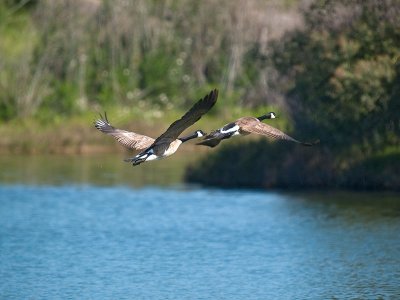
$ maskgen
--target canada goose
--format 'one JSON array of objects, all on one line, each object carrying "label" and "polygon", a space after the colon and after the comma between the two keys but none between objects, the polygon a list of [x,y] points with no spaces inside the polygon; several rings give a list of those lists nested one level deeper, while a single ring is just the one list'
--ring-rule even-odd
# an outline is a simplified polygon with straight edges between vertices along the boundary
[{"label": "canada goose", "polygon": [[167,130],[156,139],[135,133],[114,128],[109,123],[106,116],[105,117],[95,121],[95,127],[105,133],[114,136],[120,143],[129,148],[137,150],[144,150],[137,155],[131,158],[125,159],[126,162],[131,162],[134,166],[146,161],[160,159],[169,156],[176,152],[181,144],[191,139],[199,137],[205,136],[204,132],[200,130],[195,131],[194,133],[184,137],[178,138],[179,135],[187,128],[199,120],[201,116],[208,112],[215,103],[216,103],[218,95],[218,90],[214,89],[210,93],[193,105],[191,109],[182,117],[171,124]]},{"label": "canada goose", "polygon": [[254,117],[243,117],[233,122],[229,123],[218,129],[211,132],[211,133],[204,137],[203,141],[196,144],[203,145],[213,147],[217,146],[221,141],[221,140],[230,138],[234,136],[241,135],[243,136],[252,133],[263,135],[272,138],[285,140],[294,142],[299,143],[306,146],[311,146],[319,142],[309,143],[299,141],[293,138],[279,130],[260,121],[267,119],[272,119],[277,117],[273,111],[269,113],[256,118]]}]

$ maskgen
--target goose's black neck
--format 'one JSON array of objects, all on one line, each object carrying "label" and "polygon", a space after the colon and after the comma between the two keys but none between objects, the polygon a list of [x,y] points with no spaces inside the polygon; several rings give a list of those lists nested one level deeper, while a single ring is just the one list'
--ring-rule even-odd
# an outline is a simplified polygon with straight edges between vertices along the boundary
[{"label": "goose's black neck", "polygon": [[258,119],[261,121],[267,119],[271,119],[271,115],[269,114],[265,115],[263,115],[257,118]]},{"label": "goose's black neck", "polygon": [[198,135],[196,131],[195,133],[194,133],[190,135],[178,138],[178,139],[182,141],[182,143],[186,142],[187,141],[198,137]]},{"label": "goose's black neck", "polygon": [[268,113],[268,114],[263,115],[259,117],[256,118],[261,121],[267,119],[271,119],[272,117],[272,113]]}]

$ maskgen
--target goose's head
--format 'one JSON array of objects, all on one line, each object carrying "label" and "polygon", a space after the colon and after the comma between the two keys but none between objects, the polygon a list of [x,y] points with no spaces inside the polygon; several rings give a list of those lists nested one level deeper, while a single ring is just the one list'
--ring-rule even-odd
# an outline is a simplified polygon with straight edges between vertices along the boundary
[{"label": "goose's head", "polygon": [[177,138],[183,142],[185,142],[189,140],[205,136],[207,134],[205,133],[201,130],[196,130],[196,131],[189,135],[187,136]]},{"label": "goose's head", "polygon": [[277,118],[276,114],[274,112],[270,112],[257,118],[258,119],[261,121],[265,119],[272,119]]},{"label": "goose's head", "polygon": [[201,130],[197,130],[195,133],[197,134],[197,137],[202,137],[206,136],[206,133]]}]

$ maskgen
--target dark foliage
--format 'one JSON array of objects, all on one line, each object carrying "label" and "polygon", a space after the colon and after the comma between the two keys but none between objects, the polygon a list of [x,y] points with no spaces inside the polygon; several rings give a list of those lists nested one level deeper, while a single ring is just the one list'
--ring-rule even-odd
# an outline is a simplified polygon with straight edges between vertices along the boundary
[{"label": "dark foliage", "polygon": [[288,34],[280,41],[273,43],[271,59],[280,75],[282,89],[286,91],[288,110],[294,126],[293,136],[303,136],[321,139],[321,145],[306,149],[293,145],[274,144],[268,145],[263,142],[226,147],[208,157],[187,172],[187,180],[229,186],[286,187],[338,187],[400,189],[398,159],[400,140],[400,60],[400,1],[349,1],[336,1],[316,1],[305,13],[305,28]]}]

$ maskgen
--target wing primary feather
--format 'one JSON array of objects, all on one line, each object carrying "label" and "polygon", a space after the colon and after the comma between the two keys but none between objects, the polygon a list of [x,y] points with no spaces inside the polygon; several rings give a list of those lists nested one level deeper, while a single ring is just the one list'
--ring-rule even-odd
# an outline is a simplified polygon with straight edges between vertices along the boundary
[{"label": "wing primary feather", "polygon": [[294,142],[306,146],[312,146],[318,143],[317,141],[312,143],[299,141],[300,140],[295,139],[292,137],[283,132],[278,129],[264,123],[258,122],[246,126],[246,131],[270,137],[271,138],[285,140]]},{"label": "wing primary feather", "polygon": [[217,100],[218,96],[218,90],[214,89],[208,94],[197,102],[179,119],[175,121],[169,126],[167,130],[156,139],[155,144],[161,142],[162,140],[171,142],[177,138],[185,129],[192,125],[196,122],[206,113],[213,107]]},{"label": "wing primary feather", "polygon": [[148,147],[154,142],[154,139],[150,137],[132,132],[131,132],[113,127],[109,122],[105,111],[104,116],[100,114],[100,118],[94,122],[95,127],[100,131],[104,133],[112,136],[121,144],[129,149],[138,150],[146,149]]}]

